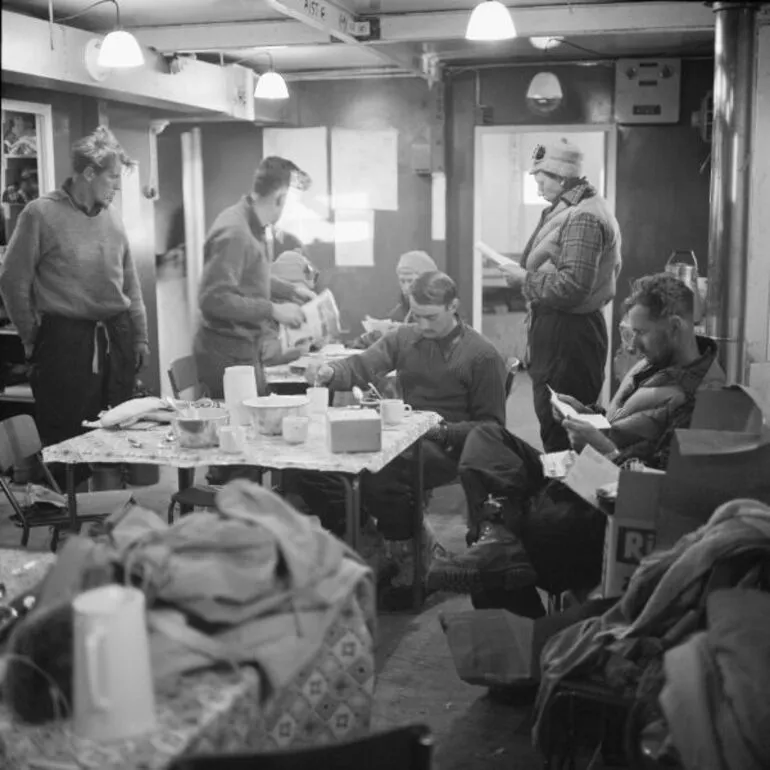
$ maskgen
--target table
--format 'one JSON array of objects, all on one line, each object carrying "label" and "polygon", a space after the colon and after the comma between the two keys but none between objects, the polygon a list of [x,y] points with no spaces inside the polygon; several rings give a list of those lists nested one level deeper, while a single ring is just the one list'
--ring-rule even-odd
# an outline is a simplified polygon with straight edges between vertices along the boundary
[{"label": "table", "polygon": [[[411,411],[401,425],[383,430],[381,451],[368,453],[332,454],[326,445],[326,422],[323,415],[311,417],[308,439],[305,444],[297,446],[287,444],[281,436],[266,436],[250,432],[245,451],[238,453],[224,453],[218,447],[196,450],[179,448],[167,425],[143,431],[98,429],[44,449],[44,461],[66,463],[68,504],[74,517],[77,503],[74,490],[74,465],[80,463],[106,462],[168,465],[182,470],[202,466],[250,465],[273,470],[306,470],[330,473],[339,478],[345,488],[346,520],[346,541],[358,551],[360,536],[360,483],[363,472],[377,473],[408,448],[414,446],[415,461],[414,465],[413,492],[415,500],[413,538],[415,551],[414,592],[415,608],[422,604],[422,565],[421,554],[423,484],[422,461],[422,436],[441,422],[437,413]],[[78,526],[73,517],[73,528]]]},{"label": "table", "polygon": [[[49,760],[45,767],[60,770],[160,770],[182,755],[203,753],[266,752],[358,738],[369,732],[375,680],[374,647],[375,598],[368,582],[364,581],[341,607],[337,620],[330,626],[317,657],[297,675],[290,685],[265,701],[260,690],[260,677],[251,666],[234,671],[204,671],[188,675],[155,689],[159,729],[146,736],[109,745],[96,745],[71,734],[69,721],[38,726],[17,723],[0,702],[0,766],[5,770],[27,770],[35,767],[35,760]],[[30,589],[44,574],[56,556],[22,550],[0,549],[0,580],[5,583],[11,597]],[[14,570],[36,560],[36,566],[14,577]]]}]

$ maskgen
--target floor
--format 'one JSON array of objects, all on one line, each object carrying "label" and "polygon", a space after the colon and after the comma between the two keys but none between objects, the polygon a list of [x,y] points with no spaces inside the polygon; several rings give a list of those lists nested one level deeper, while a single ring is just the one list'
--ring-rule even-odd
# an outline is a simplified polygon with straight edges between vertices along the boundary
[{"label": "floor", "polygon": [[[467,685],[458,678],[438,619],[440,613],[471,609],[468,597],[453,595],[432,596],[420,615],[381,615],[377,653],[378,678],[373,728],[382,729],[413,723],[424,723],[432,729],[436,744],[436,770],[483,770],[500,768],[530,770],[542,767],[542,758],[530,745],[531,714],[529,708],[497,704],[489,699],[485,688]],[[465,548],[464,500],[459,486],[439,489],[433,497],[429,513],[430,522],[443,545],[453,551]],[[537,423],[532,407],[531,386],[526,374],[519,374],[508,402],[508,427],[538,447]],[[140,504],[164,512],[169,494],[175,484],[175,474],[164,469],[159,485],[135,489]],[[18,531],[8,521],[0,521],[0,545],[18,544]],[[30,548],[46,548],[47,532],[41,529],[33,531]]]}]

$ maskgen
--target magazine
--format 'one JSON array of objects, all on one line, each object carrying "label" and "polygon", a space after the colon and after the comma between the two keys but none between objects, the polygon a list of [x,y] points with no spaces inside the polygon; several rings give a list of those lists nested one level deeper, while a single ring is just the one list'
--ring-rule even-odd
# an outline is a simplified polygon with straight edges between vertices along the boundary
[{"label": "magazine", "polygon": [[327,289],[301,307],[305,316],[305,321],[299,328],[280,327],[280,337],[283,350],[287,351],[296,347],[303,342],[320,341],[328,341],[339,336],[341,330],[338,306],[332,293]]}]

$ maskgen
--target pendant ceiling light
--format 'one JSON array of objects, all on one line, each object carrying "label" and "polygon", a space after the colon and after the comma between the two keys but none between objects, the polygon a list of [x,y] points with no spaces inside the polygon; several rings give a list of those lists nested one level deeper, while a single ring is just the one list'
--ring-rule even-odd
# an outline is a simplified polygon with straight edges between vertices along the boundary
[{"label": "pendant ceiling light", "polygon": [[124,69],[139,67],[144,64],[144,57],[138,42],[134,36],[125,30],[118,29],[108,34],[101,43],[98,59],[98,66],[107,68]]},{"label": "pendant ceiling light", "polygon": [[271,69],[259,76],[254,93],[255,98],[270,100],[284,100],[289,98],[287,85],[283,77],[278,73]]},{"label": "pendant ceiling light", "polygon": [[498,0],[483,0],[472,11],[465,34],[466,39],[476,41],[498,41],[512,39],[517,36],[513,20],[509,11],[503,3]]}]

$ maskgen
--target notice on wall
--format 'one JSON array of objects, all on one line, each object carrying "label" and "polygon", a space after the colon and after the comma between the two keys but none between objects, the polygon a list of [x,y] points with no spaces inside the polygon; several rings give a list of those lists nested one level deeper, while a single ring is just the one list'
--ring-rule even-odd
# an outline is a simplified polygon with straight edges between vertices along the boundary
[{"label": "notice on wall", "polygon": [[446,176],[444,172],[432,173],[431,198],[431,226],[432,240],[437,241],[442,241],[446,240]]},{"label": "notice on wall", "polygon": [[398,207],[398,133],[395,129],[379,130],[356,130],[333,128],[331,140],[331,173],[333,205],[335,209],[356,210],[385,210],[396,211]]},{"label": "notice on wall", "polygon": [[325,218],[329,215],[329,171],[326,127],[312,127],[310,128],[267,128],[263,130],[263,157],[274,155],[289,159],[310,176],[312,183],[308,190],[300,192],[292,190],[294,194],[289,197],[283,219],[293,220],[307,215],[310,210],[312,219]]},{"label": "notice on wall", "polygon": [[374,212],[370,210],[351,210],[337,209],[334,214],[334,231],[335,261],[338,266],[374,266]]}]

